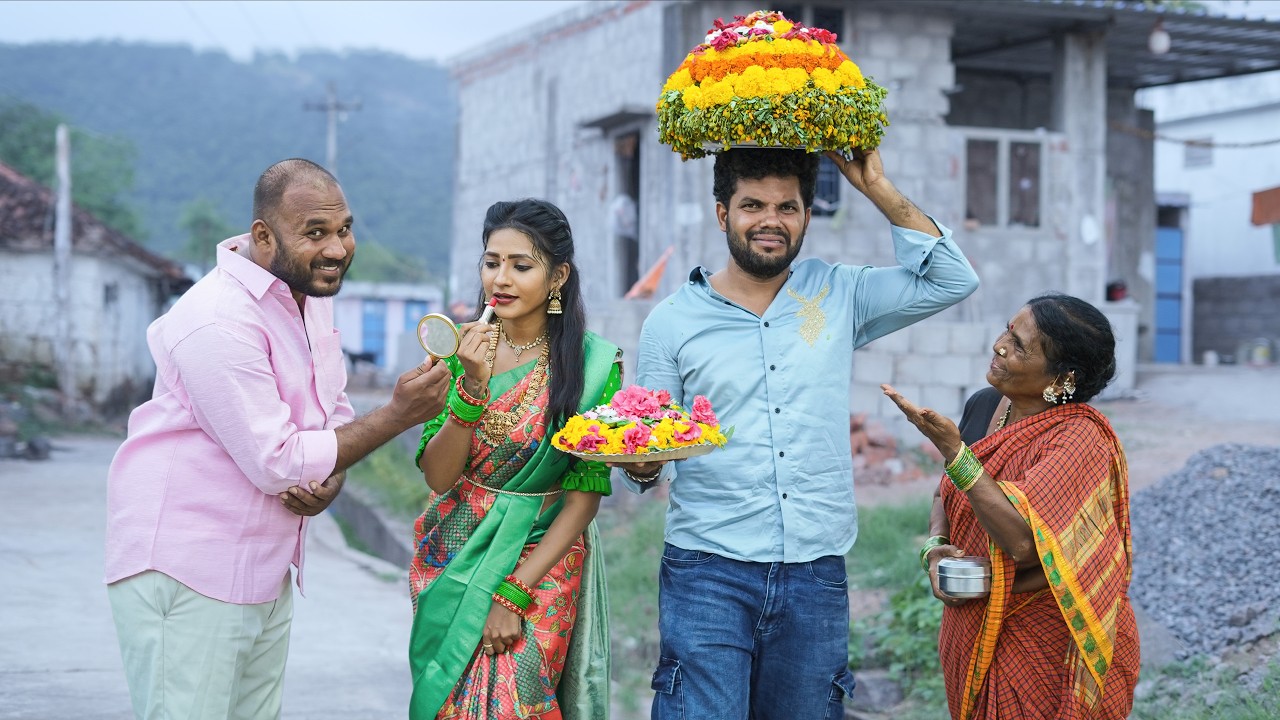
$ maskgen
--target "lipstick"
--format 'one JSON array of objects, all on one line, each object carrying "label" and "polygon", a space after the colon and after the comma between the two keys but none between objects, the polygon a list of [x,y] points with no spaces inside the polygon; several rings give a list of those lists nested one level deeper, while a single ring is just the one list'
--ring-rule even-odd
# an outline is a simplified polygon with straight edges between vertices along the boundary
[{"label": "lipstick", "polygon": [[497,302],[496,296],[489,300],[478,321],[487,325],[493,316]]}]

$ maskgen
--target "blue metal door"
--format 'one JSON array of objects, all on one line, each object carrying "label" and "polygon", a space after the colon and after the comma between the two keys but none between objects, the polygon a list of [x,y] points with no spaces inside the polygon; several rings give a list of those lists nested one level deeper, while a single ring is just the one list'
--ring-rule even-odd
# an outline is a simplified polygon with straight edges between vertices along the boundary
[{"label": "blue metal door", "polygon": [[1183,300],[1183,233],[1182,229],[1165,227],[1156,229],[1155,326],[1154,360],[1160,363],[1181,363]]},{"label": "blue metal door", "polygon": [[364,299],[362,310],[362,351],[374,354],[374,362],[381,367],[387,367],[386,348],[386,316],[387,312],[386,301],[381,299]]}]

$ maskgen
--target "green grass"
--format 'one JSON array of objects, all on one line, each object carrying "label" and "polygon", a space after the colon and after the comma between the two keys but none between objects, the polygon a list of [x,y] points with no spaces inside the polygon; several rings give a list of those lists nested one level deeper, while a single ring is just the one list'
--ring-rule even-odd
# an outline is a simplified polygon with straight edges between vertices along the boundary
[{"label": "green grass", "polygon": [[1155,678],[1143,678],[1155,687],[1141,700],[1136,702],[1131,717],[1135,720],[1273,720],[1280,716],[1280,660],[1271,660],[1259,688],[1255,691],[1242,684],[1237,670],[1228,666],[1215,667],[1203,657],[1166,666]]},{"label": "green grass", "polygon": [[[663,549],[665,502],[642,497],[625,510],[607,504],[597,517],[604,551],[609,592],[612,677],[615,683],[615,705],[636,714],[651,697],[650,681],[659,653],[658,608],[658,570]],[[628,492],[620,487],[617,492]]]},{"label": "green grass", "polygon": [[396,442],[391,442],[379,448],[349,469],[347,482],[355,485],[368,492],[379,506],[397,518],[411,520],[419,516],[426,507],[430,491],[423,478],[422,472],[413,464],[413,455],[409,453]]},{"label": "green grass", "polygon": [[898,505],[859,509],[859,532],[857,542],[846,557],[851,582],[855,587],[897,590],[912,584],[921,573],[917,552],[926,536],[928,517],[933,500],[929,497]]}]

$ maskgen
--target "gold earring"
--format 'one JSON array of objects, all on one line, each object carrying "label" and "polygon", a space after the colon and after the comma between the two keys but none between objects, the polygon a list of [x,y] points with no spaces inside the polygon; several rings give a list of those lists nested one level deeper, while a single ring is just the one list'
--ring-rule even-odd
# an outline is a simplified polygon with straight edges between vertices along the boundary
[{"label": "gold earring", "polygon": [[1042,396],[1045,401],[1056,405],[1058,401],[1058,394],[1054,384],[1051,384],[1044,389]]},{"label": "gold earring", "polygon": [[561,302],[561,294],[558,288],[551,290],[549,296],[549,300],[546,311],[548,315],[559,315],[563,313],[563,310]]},{"label": "gold earring", "polygon": [[1064,402],[1072,398],[1076,389],[1074,380],[1070,375],[1063,381]]}]

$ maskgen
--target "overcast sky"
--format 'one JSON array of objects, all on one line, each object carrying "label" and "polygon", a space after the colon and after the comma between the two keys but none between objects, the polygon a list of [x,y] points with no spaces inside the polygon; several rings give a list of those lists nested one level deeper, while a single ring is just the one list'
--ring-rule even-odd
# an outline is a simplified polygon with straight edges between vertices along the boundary
[{"label": "overcast sky", "polygon": [[282,51],[293,54],[300,50],[382,49],[421,59],[445,60],[580,5],[584,0],[508,0],[355,1],[263,0],[63,1],[0,0],[0,43],[108,40],[188,44],[200,49],[219,49],[238,59],[249,59],[255,49]]}]

